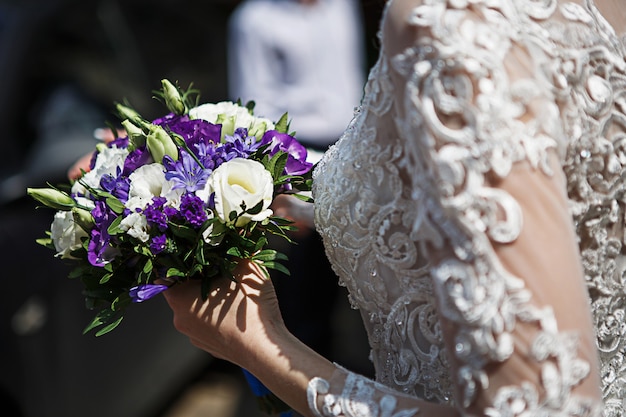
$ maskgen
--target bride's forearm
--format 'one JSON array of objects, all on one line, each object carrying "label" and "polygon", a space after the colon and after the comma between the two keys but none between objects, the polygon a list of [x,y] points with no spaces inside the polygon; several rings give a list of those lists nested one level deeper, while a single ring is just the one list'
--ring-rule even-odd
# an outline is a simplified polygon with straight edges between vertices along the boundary
[{"label": "bride's forearm", "polygon": [[249,341],[250,345],[246,349],[249,353],[243,354],[238,364],[252,373],[269,389],[286,403],[304,416],[313,416],[307,403],[307,386],[314,377],[319,377],[329,380],[335,371],[337,367],[301,342],[281,326],[269,326],[265,335]]},{"label": "bride's forearm", "polygon": [[[334,403],[334,399],[342,398],[346,401],[339,401],[333,410],[343,416],[351,416],[350,411],[341,409],[346,404],[352,404],[355,408],[364,412],[364,406],[370,413],[365,416],[379,416],[384,404],[389,407],[389,398],[393,397],[394,411],[402,410],[406,416],[425,417],[429,416],[448,417],[458,417],[459,413],[455,408],[445,405],[431,403],[403,394],[382,386],[367,378],[354,374],[335,365],[306,346],[281,326],[267,329],[267,335],[256,340],[251,340],[247,349],[251,354],[243,355],[239,365],[250,371],[263,382],[265,386],[295,410],[306,417],[314,417],[307,395],[312,394],[315,399],[315,388],[310,385],[313,380],[322,381],[329,384],[329,391],[319,396],[319,400],[314,402],[321,408],[321,402]],[[362,387],[368,385],[372,388],[370,392],[371,397],[358,398],[350,387],[351,379],[360,381],[355,385]],[[321,398],[329,394],[335,398]],[[321,415],[326,415],[322,410]]]}]

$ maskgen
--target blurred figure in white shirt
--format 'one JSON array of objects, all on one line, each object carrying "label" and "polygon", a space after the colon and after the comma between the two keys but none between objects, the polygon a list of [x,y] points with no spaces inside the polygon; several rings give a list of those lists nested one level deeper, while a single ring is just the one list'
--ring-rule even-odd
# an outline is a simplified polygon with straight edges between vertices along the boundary
[{"label": "blurred figure in white shirt", "polygon": [[360,9],[355,0],[245,0],[233,13],[229,26],[229,88],[231,99],[254,100],[256,104],[255,113],[276,120],[287,110],[300,141],[315,149],[323,150],[336,141],[343,132],[361,98],[365,75],[364,42]]}]

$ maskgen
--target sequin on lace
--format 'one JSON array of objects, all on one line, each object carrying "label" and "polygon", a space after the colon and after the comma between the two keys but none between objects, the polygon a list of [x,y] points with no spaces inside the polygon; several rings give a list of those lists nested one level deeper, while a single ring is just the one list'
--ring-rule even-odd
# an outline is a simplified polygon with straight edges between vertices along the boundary
[{"label": "sequin on lace", "polygon": [[[343,137],[329,150],[315,172],[316,222],[341,283],[348,288],[352,305],[361,310],[367,328],[378,382],[401,393],[466,410],[489,383],[485,366],[508,360],[515,348],[511,332],[516,323],[532,323],[539,329],[528,355],[541,365],[542,387],[521,381],[519,385],[502,387],[483,413],[489,416],[599,416],[601,406],[569,394],[589,373],[589,365],[578,357],[576,336],[558,331],[551,309],[535,307],[523,281],[501,268],[490,242],[514,242],[523,226],[521,210],[512,196],[487,184],[486,176],[506,177],[515,163],[524,161],[549,176],[548,154],[557,151],[568,182],[569,198],[593,310],[601,360],[605,416],[625,416],[626,380],[626,180],[626,48],[589,0],[582,5],[551,0],[425,0],[411,12],[409,23],[432,34],[429,43],[417,44],[396,56],[388,57],[383,49],[368,81],[363,102]],[[396,416],[392,412],[382,413],[381,394],[360,377],[349,377],[340,394],[331,394],[327,381],[315,379],[308,390],[319,416]],[[511,80],[502,64],[515,45],[525,45],[538,75]],[[445,349],[439,316],[458,324],[453,349]],[[393,102],[399,96],[391,80],[392,72],[406,80],[403,103]],[[521,118],[530,102],[546,103],[533,121]],[[448,363],[453,356],[461,365],[453,376]],[[432,250],[436,248],[440,260],[435,264],[427,261]],[[456,120],[455,128],[448,127],[442,117]]]}]

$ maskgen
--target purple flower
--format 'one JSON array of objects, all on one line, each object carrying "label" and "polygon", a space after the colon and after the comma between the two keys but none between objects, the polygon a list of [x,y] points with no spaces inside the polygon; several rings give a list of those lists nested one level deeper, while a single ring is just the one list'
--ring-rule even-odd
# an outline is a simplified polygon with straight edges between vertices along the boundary
[{"label": "purple flower", "polygon": [[110,148],[114,146],[118,148],[124,148],[128,147],[129,141],[128,135],[124,137],[118,137],[113,140],[114,141],[108,142],[108,147]]},{"label": "purple flower", "polygon": [[269,144],[267,151],[270,155],[273,155],[280,151],[289,153],[288,159],[285,168],[285,175],[301,175],[310,171],[312,164],[306,161],[307,153],[306,148],[290,135],[273,130],[269,130],[264,135],[261,142],[263,144]]},{"label": "purple flower", "polygon": [[227,155],[225,159],[230,160],[238,157],[247,158],[259,148],[263,144],[257,140],[255,136],[248,136],[248,131],[244,128],[237,128],[231,136],[226,135],[224,139],[224,146],[223,144],[224,151]]},{"label": "purple flower", "polygon": [[96,161],[99,153],[98,151],[94,151],[91,156],[89,167],[89,171],[93,170],[95,167]]},{"label": "purple flower", "polygon": [[180,215],[186,220],[194,227],[200,227],[208,218],[204,207],[204,203],[201,198],[200,198],[194,194],[184,194],[181,198],[180,211]]},{"label": "purple flower", "polygon": [[159,230],[164,231],[167,227],[167,215],[163,212],[163,207],[166,201],[165,197],[154,197],[151,204],[150,202],[143,211],[143,213],[149,225],[156,226]]},{"label": "purple flower", "polygon": [[161,234],[152,238],[149,246],[152,253],[152,254],[156,255],[165,250],[167,242],[167,238],[165,234]]},{"label": "purple flower", "polygon": [[187,115],[181,116],[171,114],[152,122],[161,126],[168,130],[181,136],[192,151],[198,144],[220,143],[221,133],[221,125],[213,124],[205,120],[198,119],[190,120]]},{"label": "purple flower", "polygon": [[182,149],[180,152],[181,158],[175,162],[169,155],[165,155],[163,159],[163,164],[166,169],[165,178],[174,183],[171,189],[178,189],[182,188],[189,192],[194,192],[204,187],[211,173],[211,170],[205,169],[198,164],[194,158]]},{"label": "purple flower", "polygon": [[175,125],[181,122],[188,121],[189,119],[188,115],[182,115],[184,116],[176,115],[174,113],[170,113],[162,117],[156,119],[152,121],[152,123],[163,127],[169,129],[171,125]]},{"label": "purple flower", "polygon": [[100,186],[106,191],[110,193],[121,201],[125,203],[128,199],[128,195],[130,187],[130,179],[126,176],[121,176],[121,170],[119,167],[117,170],[117,176],[115,176],[108,174],[103,175],[100,180]]},{"label": "purple flower", "polygon": [[214,170],[223,163],[228,160],[227,157],[227,153],[225,148],[223,145],[217,146],[213,144],[206,145],[204,144],[197,144],[196,147],[197,154],[201,162],[204,167],[212,172]]},{"label": "purple flower", "polygon": [[128,176],[138,168],[149,163],[153,162],[152,157],[146,146],[142,146],[131,151],[124,161],[123,175]]},{"label": "purple flower", "polygon": [[110,236],[108,233],[108,228],[117,216],[114,212],[109,209],[105,202],[96,200],[94,209],[91,212],[94,219],[94,227],[90,233],[90,241],[88,247],[88,259],[91,264],[95,266],[102,267],[110,260],[107,255],[107,251],[109,248]]},{"label": "purple flower", "polygon": [[168,206],[163,209],[163,213],[167,216],[167,218],[171,220],[180,218],[180,214],[178,210],[176,208]]},{"label": "purple flower", "polygon": [[90,240],[88,246],[88,260],[91,265],[98,267],[103,267],[107,262],[104,255],[110,240],[110,236],[106,233],[102,233],[97,229],[93,228],[90,233]]},{"label": "purple flower", "polygon": [[141,284],[130,289],[129,294],[133,302],[140,303],[149,299],[170,288],[166,285],[154,284]]}]

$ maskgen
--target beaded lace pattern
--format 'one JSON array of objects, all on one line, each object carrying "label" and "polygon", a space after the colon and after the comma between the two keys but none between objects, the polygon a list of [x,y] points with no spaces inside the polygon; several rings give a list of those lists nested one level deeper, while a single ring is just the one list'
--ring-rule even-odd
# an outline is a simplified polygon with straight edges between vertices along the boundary
[{"label": "beaded lace pattern", "polygon": [[[310,406],[319,416],[415,416],[419,410],[395,410],[394,392],[456,407],[464,415],[489,383],[486,366],[508,360],[516,347],[511,332],[516,323],[532,323],[538,329],[527,355],[541,365],[541,388],[520,380],[519,385],[501,387],[482,414],[490,416],[599,416],[599,406],[570,393],[589,373],[589,364],[577,357],[576,336],[558,331],[551,309],[536,307],[522,280],[503,269],[491,244],[514,242],[524,224],[518,203],[508,193],[488,185],[487,176],[506,177],[514,164],[524,161],[550,177],[548,155],[556,150],[567,180],[570,204],[595,319],[606,416],[626,416],[626,327],[625,260],[626,72],[625,47],[590,1],[580,4],[546,0],[425,0],[410,13],[410,24],[430,31],[430,41],[416,44],[396,56],[387,56],[384,49],[370,74],[363,101],[345,135],[329,150],[315,172],[316,223],[340,282],[348,288],[352,305],[361,310],[368,332],[377,383],[347,372],[346,385],[333,391],[328,382],[317,378],[309,385]],[[533,76],[512,80],[502,65],[514,45],[524,45],[536,71]],[[456,325],[453,347],[446,349],[443,340],[440,316]],[[538,100],[546,105],[534,120],[521,120],[525,107]],[[451,357],[460,364],[454,375],[448,363]],[[461,125],[450,128],[441,116],[453,119]],[[402,86],[392,82],[392,72],[406,81]]]}]

